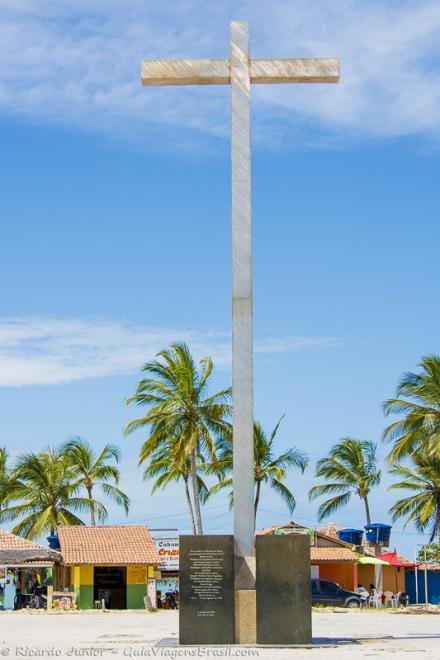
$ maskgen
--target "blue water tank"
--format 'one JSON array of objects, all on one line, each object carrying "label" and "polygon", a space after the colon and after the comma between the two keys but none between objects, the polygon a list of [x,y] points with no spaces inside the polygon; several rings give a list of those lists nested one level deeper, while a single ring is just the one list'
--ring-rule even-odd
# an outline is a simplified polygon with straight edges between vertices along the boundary
[{"label": "blue water tank", "polygon": [[367,541],[371,543],[380,543],[385,546],[389,546],[390,535],[392,527],[390,525],[378,523],[373,523],[365,526],[366,534]]},{"label": "blue water tank", "polygon": [[47,537],[48,544],[50,549],[57,550],[61,549],[60,548],[60,544],[58,535],[51,535]]},{"label": "blue water tank", "polygon": [[351,528],[347,528],[336,531],[340,540],[353,545],[359,546],[362,542],[363,530]]}]

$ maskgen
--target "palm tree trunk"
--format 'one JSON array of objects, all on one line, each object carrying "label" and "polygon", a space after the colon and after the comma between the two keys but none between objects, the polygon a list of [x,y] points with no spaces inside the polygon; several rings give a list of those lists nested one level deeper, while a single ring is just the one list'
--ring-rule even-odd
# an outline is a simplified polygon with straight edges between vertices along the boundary
[{"label": "palm tree trunk", "polygon": [[191,500],[188,482],[188,478],[184,478],[184,485],[186,498],[191,521],[192,531],[193,535],[196,535],[196,530],[194,514],[193,508]]},{"label": "palm tree trunk", "polygon": [[371,519],[369,505],[367,496],[366,495],[363,499],[364,502],[366,515],[367,525],[370,525],[371,523]]},{"label": "palm tree trunk", "polygon": [[[93,504],[91,505],[90,514],[90,521],[92,526],[96,526],[95,516],[95,512]],[[87,491],[89,499],[92,500],[92,491],[93,487],[91,486],[87,486]]]},{"label": "palm tree trunk", "polygon": [[203,532],[202,527],[202,523],[198,485],[197,479],[196,460],[195,447],[190,456],[191,475],[193,490],[194,507],[195,509],[197,524],[197,534],[202,536]]},{"label": "palm tree trunk", "polygon": [[261,482],[257,480],[256,487],[256,491],[254,507],[254,523],[256,526],[256,519],[260,496]]}]

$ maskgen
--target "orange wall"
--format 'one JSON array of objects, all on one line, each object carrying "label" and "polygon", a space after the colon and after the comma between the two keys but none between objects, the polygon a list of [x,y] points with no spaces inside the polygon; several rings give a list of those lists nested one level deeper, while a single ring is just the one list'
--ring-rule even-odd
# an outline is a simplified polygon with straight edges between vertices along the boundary
[{"label": "orange wall", "polygon": [[355,576],[355,566],[351,563],[318,563],[313,565],[319,565],[319,578],[336,582],[349,591],[357,591],[357,585],[354,584]]},{"label": "orange wall", "polygon": [[370,584],[375,584],[375,573],[373,565],[358,565],[358,581],[365,589],[370,590]]},{"label": "orange wall", "polygon": [[[390,591],[396,594],[398,591],[405,592],[405,569],[401,568],[399,572],[397,572],[397,586],[396,583],[396,568],[391,566],[383,566],[383,591]],[[373,565],[359,565],[358,570],[358,582],[368,590],[370,589],[370,584],[375,584],[375,571]]]},{"label": "orange wall", "polygon": [[[319,577],[330,581],[337,582],[347,590],[357,592],[358,583],[370,591],[370,584],[375,584],[375,571],[373,565],[356,565],[349,563],[324,563],[314,562],[313,565],[319,566]],[[396,582],[396,568],[391,566],[383,566],[383,591],[390,591],[394,593],[405,591],[405,573],[403,567],[397,574],[397,585]],[[356,576],[356,567],[357,569],[357,579]]]},{"label": "orange wall", "polygon": [[383,571],[383,591],[390,591],[396,594],[398,591],[405,592],[405,569],[401,567],[399,572],[397,572],[397,586],[396,583],[396,568],[391,566],[384,566]]}]

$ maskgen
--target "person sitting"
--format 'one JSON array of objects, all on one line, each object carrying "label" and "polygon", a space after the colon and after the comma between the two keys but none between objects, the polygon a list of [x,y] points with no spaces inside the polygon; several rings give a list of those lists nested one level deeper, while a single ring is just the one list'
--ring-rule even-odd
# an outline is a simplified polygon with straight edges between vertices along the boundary
[{"label": "person sitting", "polygon": [[358,593],[361,599],[361,605],[363,605],[367,604],[369,598],[369,594],[367,590],[360,584],[358,584]]},{"label": "person sitting", "polygon": [[405,593],[407,592],[400,592],[398,596],[398,601],[397,605],[403,607],[407,607],[409,604],[410,599],[409,598],[408,594]]},{"label": "person sitting", "polygon": [[166,594],[166,598],[168,606],[168,609],[172,609],[172,610],[176,609],[176,604],[174,596],[175,595],[171,592],[167,592]]},{"label": "person sitting", "polygon": [[358,592],[360,596],[363,600],[368,598],[368,591],[361,585],[363,584],[358,584]]}]

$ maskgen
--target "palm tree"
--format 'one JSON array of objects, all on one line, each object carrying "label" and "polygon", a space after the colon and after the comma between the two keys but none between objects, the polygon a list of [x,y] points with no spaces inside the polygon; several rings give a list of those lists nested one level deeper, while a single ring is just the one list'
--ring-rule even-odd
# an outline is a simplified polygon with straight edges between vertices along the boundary
[{"label": "palm tree", "polygon": [[1,520],[10,520],[23,519],[11,530],[15,534],[22,535],[30,539],[38,539],[46,533],[54,534],[57,526],[61,524],[68,525],[84,525],[83,521],[75,514],[90,511],[93,506],[100,516],[105,508],[101,503],[88,498],[78,497],[77,494],[82,485],[81,479],[79,481],[69,458],[63,453],[49,448],[39,453],[28,453],[18,457],[16,465],[17,475],[22,485],[17,487],[14,498],[18,501],[17,505],[6,507],[0,514]]},{"label": "palm tree", "polygon": [[21,485],[15,470],[10,467],[8,461],[9,456],[5,447],[0,447],[0,512],[12,501],[14,500],[16,494],[17,488]]},{"label": "palm tree", "polygon": [[388,456],[388,460],[393,463],[414,452],[421,450],[440,455],[440,356],[431,355],[423,358],[420,364],[421,373],[408,372],[403,375],[397,388],[396,397],[385,402],[383,406],[386,415],[394,414],[398,415],[402,414],[403,418],[395,422],[386,428],[383,435],[385,441],[394,443],[391,451]]},{"label": "palm tree", "polygon": [[325,479],[328,483],[315,486],[309,491],[309,499],[314,500],[319,497],[330,494],[335,496],[322,503],[318,510],[319,521],[324,519],[340,508],[348,504],[353,493],[358,495],[364,503],[367,525],[371,524],[368,496],[373,487],[380,483],[381,473],[377,466],[377,461],[376,457],[377,445],[370,441],[365,440],[361,441],[350,437],[346,437],[333,446],[329,455],[318,462],[315,476]]},{"label": "palm tree", "polygon": [[406,516],[405,527],[412,521],[420,532],[424,532],[426,528],[430,527],[430,544],[437,535],[440,544],[440,458],[426,452],[418,452],[412,456],[413,469],[397,463],[391,467],[390,472],[399,477],[400,481],[392,485],[389,489],[403,489],[411,491],[411,495],[398,501],[390,510],[393,521]]},{"label": "palm tree", "polygon": [[[196,525],[193,506],[190,493],[189,482],[191,471],[191,463],[188,456],[183,461],[173,460],[173,447],[168,443],[165,447],[160,447],[150,456],[148,465],[143,474],[144,480],[151,479],[155,479],[151,492],[153,493],[159,488],[164,488],[173,481],[178,481],[183,480],[186,500],[193,534],[196,534]],[[206,485],[199,475],[197,475],[198,483],[198,490],[201,501],[205,501],[208,491]]]},{"label": "palm tree", "polygon": [[[303,473],[308,464],[308,458],[303,452],[295,448],[291,448],[278,456],[274,455],[274,441],[281,422],[284,416],[282,416],[268,438],[261,425],[258,421],[254,421],[254,478],[255,482],[254,519],[255,521],[260,500],[262,483],[267,483],[283,500],[289,509],[289,513],[293,512],[296,504],[294,496],[284,483],[288,468],[299,468]],[[225,477],[233,469],[233,457],[232,430],[228,430],[218,442],[218,464],[213,466],[212,472],[219,474],[220,481],[210,489],[209,495],[215,494],[223,488],[232,486],[232,477]],[[233,492],[230,492],[230,504],[232,505]]]},{"label": "palm tree", "polygon": [[227,419],[231,413],[230,399],[231,391],[227,389],[212,395],[208,393],[208,382],[213,369],[211,357],[202,359],[198,368],[186,344],[177,343],[157,355],[157,359],[146,363],[142,370],[149,376],[139,382],[135,395],[128,398],[126,402],[149,407],[146,415],[129,423],[126,427],[126,434],[143,427],[148,429],[148,436],[141,449],[139,462],[142,463],[160,448],[168,447],[169,438],[173,439],[171,464],[176,461],[180,463],[189,458],[192,487],[198,534],[202,534],[202,524],[197,474],[197,454],[216,462],[214,436],[224,432],[228,425]]},{"label": "palm tree", "polygon": [[[117,487],[120,480],[120,473],[118,468],[108,463],[113,460],[118,464],[120,457],[120,449],[114,445],[108,443],[97,456],[90,444],[84,439],[78,437],[72,439],[63,445],[62,451],[70,460],[72,466],[78,478],[80,478],[87,492],[89,500],[93,502],[93,489],[98,486],[106,496],[124,508],[126,515],[128,514],[130,502],[128,496]],[[96,523],[95,506],[90,507],[90,522],[93,527]],[[100,519],[105,520],[108,516],[108,510],[100,508]]]}]

